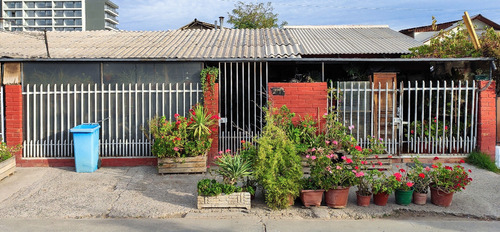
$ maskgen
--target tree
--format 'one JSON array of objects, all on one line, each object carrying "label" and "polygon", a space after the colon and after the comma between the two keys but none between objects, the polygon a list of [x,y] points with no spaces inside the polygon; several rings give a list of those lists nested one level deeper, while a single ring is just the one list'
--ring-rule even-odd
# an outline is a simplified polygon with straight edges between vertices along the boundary
[{"label": "tree", "polygon": [[232,14],[228,12],[229,18],[228,22],[234,25],[234,29],[243,29],[247,28],[251,29],[262,28],[273,28],[282,27],[288,24],[285,20],[278,26],[278,14],[273,13],[274,8],[271,6],[271,2],[265,3],[249,3],[247,4],[240,1],[235,4],[235,9],[232,10]]}]

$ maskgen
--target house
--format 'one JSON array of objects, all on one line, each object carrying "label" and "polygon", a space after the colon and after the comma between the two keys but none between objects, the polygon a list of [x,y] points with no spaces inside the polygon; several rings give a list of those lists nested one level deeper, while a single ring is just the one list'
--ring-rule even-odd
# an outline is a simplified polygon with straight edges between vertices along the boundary
[{"label": "house", "polygon": [[[398,31],[413,38],[425,44],[429,44],[431,39],[435,37],[441,31],[450,31],[455,30],[460,27],[465,29],[465,25],[463,24],[463,20],[457,20],[436,24],[435,26],[429,25],[405,29]],[[495,31],[500,32],[500,25],[487,18],[480,14],[471,17],[471,21],[473,25],[476,30],[476,34],[479,36],[489,28],[493,28]]]},{"label": "house", "polygon": [[[249,141],[259,133],[264,123],[262,107],[274,98],[285,104],[294,105],[302,117],[307,114],[319,119],[327,110],[325,106],[339,103],[328,102],[326,94],[329,86],[345,93],[341,108],[344,122],[358,125],[355,133],[360,137],[365,137],[373,131],[386,138],[394,153],[398,153],[405,137],[397,137],[395,130],[406,133],[411,120],[424,120],[401,115],[407,123],[405,132],[396,122],[400,109],[409,109],[408,102],[406,98],[412,90],[396,83],[403,81],[427,80],[446,77],[434,75],[442,67],[458,69],[462,72],[477,66],[492,63],[490,58],[444,59],[401,59],[401,55],[409,53],[409,49],[423,44],[385,26],[291,26],[278,29],[231,29],[155,31],[97,31],[73,32],[0,32],[0,62],[3,68],[2,77],[6,95],[6,126],[7,144],[24,144],[23,153],[17,164],[27,166],[42,165],[63,166],[72,165],[72,138],[68,129],[81,123],[98,122],[102,123],[100,152],[104,165],[131,165],[152,164],[156,160],[151,157],[149,142],[141,130],[154,115],[164,115],[171,119],[175,113],[185,114],[193,103],[201,102],[200,72],[203,67],[214,66],[219,68],[218,91],[214,98],[204,98],[215,104],[221,119],[214,149],[238,148],[242,139]],[[462,152],[475,147],[475,123],[464,132],[470,137],[462,143]],[[460,111],[472,109],[476,88],[467,87],[460,96],[468,98]],[[438,151],[447,154],[453,152],[447,147]],[[393,96],[401,91],[402,100]],[[419,100],[419,105],[427,102],[423,97]],[[275,96],[270,88],[278,88]],[[326,81],[341,81],[331,85]],[[416,102],[409,104],[417,110]],[[443,91],[454,90],[445,86]],[[384,91],[378,90],[378,82]],[[465,123],[474,118],[468,117]]]},{"label": "house", "polygon": [[194,29],[206,29],[211,30],[209,29],[214,29],[218,26],[215,24],[211,24],[206,22],[200,21],[195,18],[193,21],[179,28],[179,30]]}]

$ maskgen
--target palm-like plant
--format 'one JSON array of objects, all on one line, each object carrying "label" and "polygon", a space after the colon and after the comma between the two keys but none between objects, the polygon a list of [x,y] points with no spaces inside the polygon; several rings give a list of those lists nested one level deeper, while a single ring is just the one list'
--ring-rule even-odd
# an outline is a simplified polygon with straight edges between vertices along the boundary
[{"label": "palm-like plant", "polygon": [[203,137],[210,135],[211,132],[210,127],[216,123],[216,118],[208,113],[206,109],[201,104],[197,104],[189,111],[192,115],[192,120],[188,128],[189,129],[194,131],[194,134],[195,138],[200,139]]},{"label": "palm-like plant", "polygon": [[240,179],[244,177],[249,176],[252,174],[251,168],[251,164],[239,155],[233,155],[229,152],[227,152],[215,158],[215,163],[220,167],[217,171],[223,178],[226,184],[234,185]]}]

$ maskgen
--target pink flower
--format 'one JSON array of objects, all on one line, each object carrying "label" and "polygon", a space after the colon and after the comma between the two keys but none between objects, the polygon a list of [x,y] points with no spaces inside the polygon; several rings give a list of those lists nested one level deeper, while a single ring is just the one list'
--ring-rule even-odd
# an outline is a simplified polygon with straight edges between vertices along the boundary
[{"label": "pink flower", "polygon": [[324,116],[327,116],[328,114],[329,113],[324,113]]},{"label": "pink flower", "polygon": [[361,161],[361,164],[366,165],[367,163],[367,161]]},{"label": "pink flower", "polygon": [[177,147],[172,148],[175,150],[173,151],[179,151],[179,148]]},{"label": "pink flower", "polygon": [[355,126],[353,125],[352,125],[348,127],[349,130],[353,130]]},{"label": "pink flower", "polygon": [[406,185],[409,187],[411,187],[415,184],[411,182],[407,182]]},{"label": "pink flower", "polygon": [[425,166],[425,171],[430,171],[431,169],[431,168],[427,166],[426,168]]},{"label": "pink flower", "polygon": [[306,155],[307,160],[310,156],[311,155]]},{"label": "pink flower", "polygon": [[230,149],[225,149],[227,150],[224,152],[228,153],[232,151]]},{"label": "pink flower", "polygon": [[348,159],[350,158],[346,159],[346,163],[349,164],[353,162],[352,159]]},{"label": "pink flower", "polygon": [[383,139],[381,138],[379,138],[379,141],[383,141]]},{"label": "pink flower", "polygon": [[330,142],[329,140],[325,140],[325,142],[327,145],[331,143]]},{"label": "pink flower", "polygon": [[314,156],[311,156],[311,159],[314,160],[316,159],[316,156],[312,155]]},{"label": "pink flower", "polygon": [[341,159],[343,160],[345,160],[348,159],[344,156],[343,155]]},{"label": "pink flower", "polygon": [[334,146],[335,145],[338,145],[338,142],[337,141],[333,141]]},{"label": "pink flower", "polygon": [[314,148],[313,147],[311,151],[313,151],[313,152],[317,150]]},{"label": "pink flower", "polygon": [[364,172],[361,171],[361,172],[356,173],[356,177],[360,177],[364,176]]},{"label": "pink flower", "polygon": [[343,168],[337,165],[336,168],[338,170],[342,169]]},{"label": "pink flower", "polygon": [[223,151],[219,151],[218,154],[223,154]]}]

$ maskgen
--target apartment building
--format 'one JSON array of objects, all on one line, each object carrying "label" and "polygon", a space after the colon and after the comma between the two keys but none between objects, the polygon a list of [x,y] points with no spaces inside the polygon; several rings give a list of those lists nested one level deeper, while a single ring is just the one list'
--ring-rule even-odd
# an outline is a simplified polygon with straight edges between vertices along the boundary
[{"label": "apartment building", "polygon": [[1,14],[0,21],[0,30],[21,31],[36,31],[40,30],[55,31],[75,31],[98,30],[117,30],[118,20],[118,5],[109,0],[76,0],[72,1],[58,0],[1,0],[0,9]]}]

